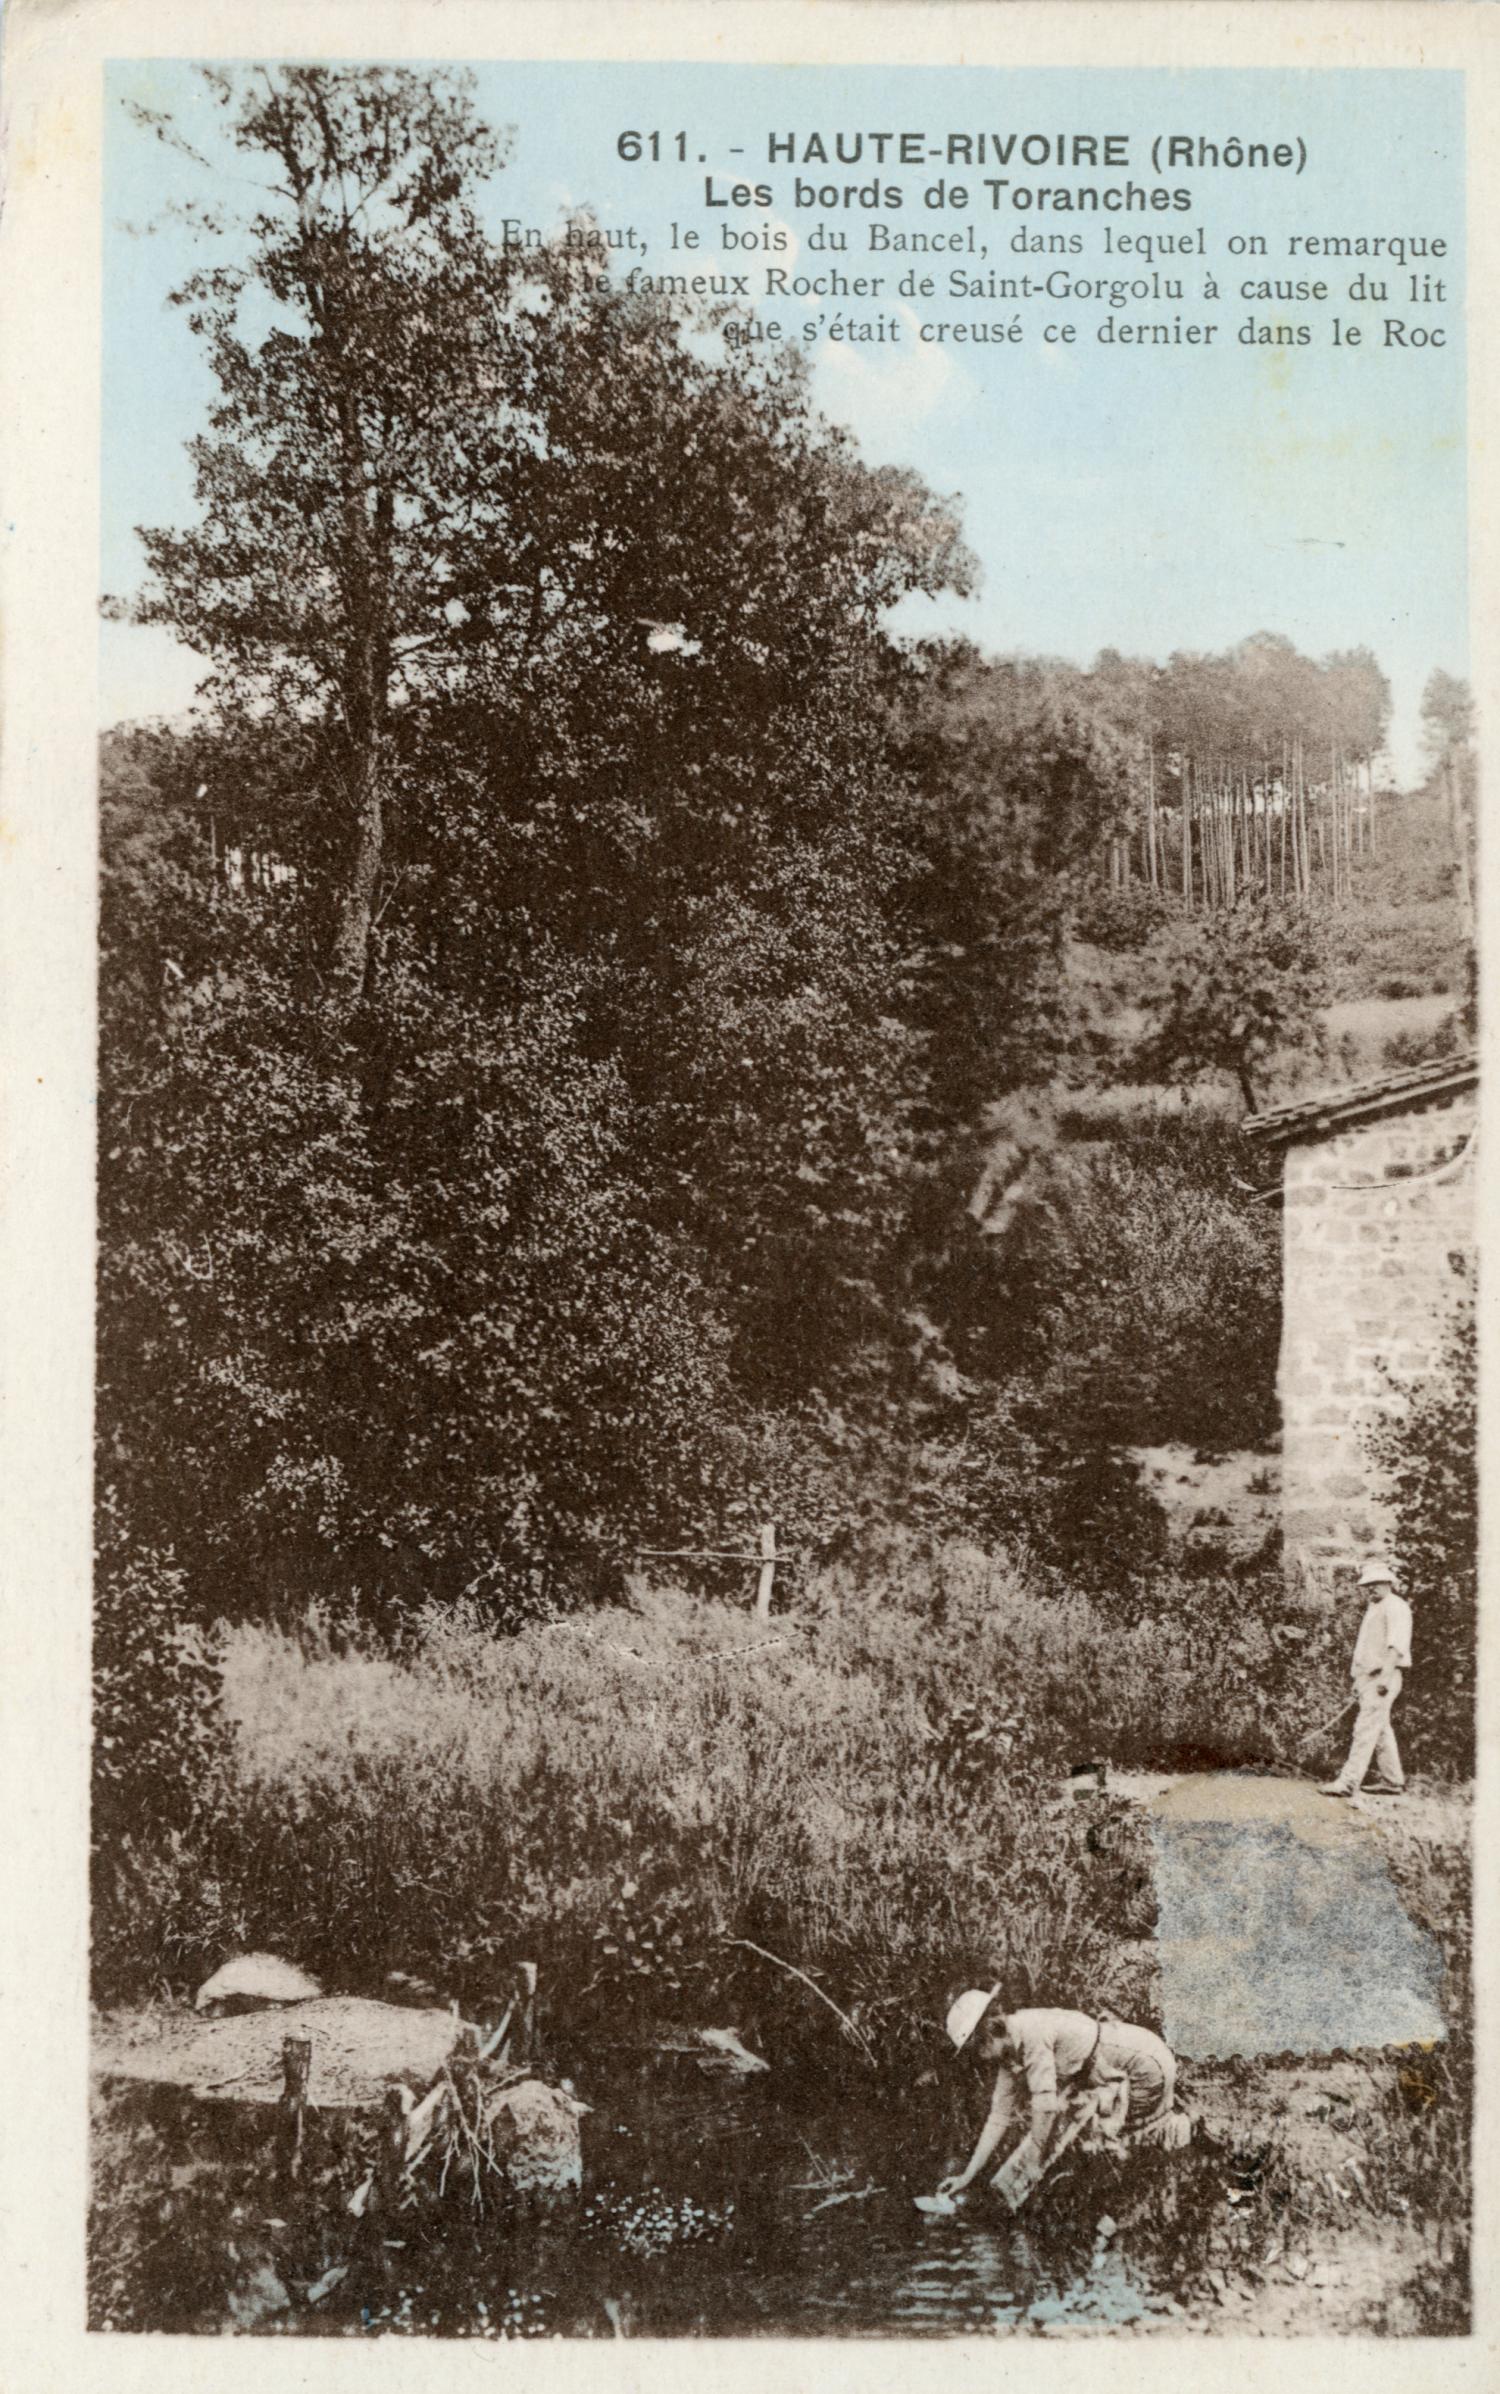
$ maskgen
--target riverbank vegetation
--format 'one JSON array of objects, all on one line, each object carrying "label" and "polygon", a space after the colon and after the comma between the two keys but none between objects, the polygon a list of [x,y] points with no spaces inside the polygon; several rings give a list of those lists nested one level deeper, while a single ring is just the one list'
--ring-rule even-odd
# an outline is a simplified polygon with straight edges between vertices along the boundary
[{"label": "riverbank vegetation", "polygon": [[473,2002],[519,1953],[538,1960],[569,2043],[605,2017],[659,2025],[677,2011],[796,2022],[799,2047],[839,2046],[845,2032],[805,1988],[733,1941],[749,1940],[817,1981],[885,2063],[928,2039],[955,1982],[1012,1975],[1038,2000],[1078,1983],[1140,2001],[1122,1955],[1151,1928],[1149,1883],[1138,1854],[1098,1861],[1062,1788],[1068,1766],[1095,1756],[1155,1768],[1285,1762],[1325,1709],[1338,1632],[1265,1582],[1252,1591],[1165,1580],[1133,1620],[969,1547],[928,1555],[913,1546],[879,1569],[825,1570],[768,1623],[699,1595],[665,1592],[501,1635],[472,1607],[429,1607],[393,1651],[350,1622],[313,1614],[295,1632],[243,1626],[219,1642],[217,1722],[183,1815],[171,1825],[120,1827],[100,1872],[97,1924],[101,1986],[116,1995],[196,1982],[225,1951],[270,1946],[341,1985],[378,1992],[387,1970],[414,1972]]}]

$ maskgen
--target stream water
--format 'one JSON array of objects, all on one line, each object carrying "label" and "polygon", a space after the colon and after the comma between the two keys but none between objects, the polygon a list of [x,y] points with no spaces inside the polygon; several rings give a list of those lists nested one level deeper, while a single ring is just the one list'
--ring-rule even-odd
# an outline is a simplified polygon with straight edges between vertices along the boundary
[{"label": "stream water", "polygon": [[524,2228],[472,2221],[437,2238],[385,2248],[383,2287],[354,2269],[315,2318],[297,2317],[297,2331],[483,2335],[912,2335],[1114,2328],[1179,2311],[1168,2293],[1150,2286],[1111,2238],[1082,2166],[1023,2222],[980,2206],[953,2219],[925,2219],[911,2198],[933,2186],[941,2164],[874,2106],[844,2096],[817,2106],[760,2076],[725,2086],[687,2070],[617,2088],[610,2118],[586,2121],[586,2189],[575,2211]]}]

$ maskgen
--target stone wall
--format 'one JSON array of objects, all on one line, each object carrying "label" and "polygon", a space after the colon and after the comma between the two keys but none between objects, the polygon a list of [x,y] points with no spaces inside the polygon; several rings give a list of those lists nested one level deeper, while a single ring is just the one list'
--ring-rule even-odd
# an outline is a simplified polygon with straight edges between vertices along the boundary
[{"label": "stone wall", "polygon": [[1391,1412],[1391,1394],[1382,1367],[1404,1380],[1432,1366],[1462,1291],[1458,1272],[1474,1251],[1474,1160],[1469,1140],[1478,1114],[1476,1091],[1469,1089],[1290,1145],[1284,1162],[1284,1308],[1280,1368],[1283,1432],[1283,1508],[1287,1559],[1322,1576],[1387,1538],[1389,1526],[1360,1434],[1373,1415]]}]

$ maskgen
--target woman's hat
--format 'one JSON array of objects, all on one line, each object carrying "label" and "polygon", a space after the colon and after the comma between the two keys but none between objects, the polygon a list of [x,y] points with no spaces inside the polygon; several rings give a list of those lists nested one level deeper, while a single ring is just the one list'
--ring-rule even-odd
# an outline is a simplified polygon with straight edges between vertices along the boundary
[{"label": "woman's hat", "polygon": [[946,2019],[946,2030],[955,2050],[962,2050],[972,2037],[1000,1991],[998,1985],[987,1991],[972,1989],[960,1995],[951,2006]]},{"label": "woman's hat", "polygon": [[1371,1558],[1364,1563],[1360,1571],[1358,1584],[1362,1587],[1394,1584],[1394,1576],[1388,1564],[1377,1558]]}]

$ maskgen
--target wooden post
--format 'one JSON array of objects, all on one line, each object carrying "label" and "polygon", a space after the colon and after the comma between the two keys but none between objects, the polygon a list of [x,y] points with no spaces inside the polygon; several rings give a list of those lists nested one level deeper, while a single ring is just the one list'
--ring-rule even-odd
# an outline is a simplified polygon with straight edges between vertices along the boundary
[{"label": "wooden post", "polygon": [[406,2107],[401,2086],[393,2084],[385,2088],[380,2124],[375,2169],[375,2208],[382,2218],[396,2207],[405,2167],[407,2152]]},{"label": "wooden post", "polygon": [[769,1619],[777,1556],[775,1528],[771,1522],[760,1526],[760,1552],[762,1559],[759,1575],[755,1609],[757,1618]]},{"label": "wooden post", "polygon": [[289,2036],[283,2043],[283,2092],[280,2100],[278,2126],[278,2159],[280,2180],[285,2187],[295,2187],[301,2179],[304,2152],[306,2107],[312,2049],[311,2040]]},{"label": "wooden post", "polygon": [[535,2036],[535,2014],[538,1973],[536,1963],[528,1961],[518,1964],[516,1974],[517,2020],[507,2049],[510,2062],[523,2067],[531,2067]]}]

